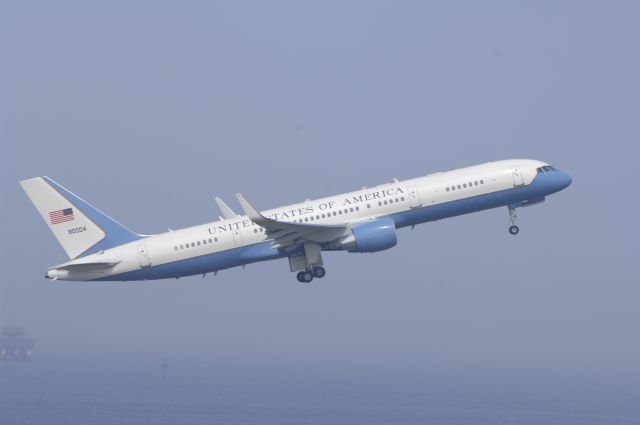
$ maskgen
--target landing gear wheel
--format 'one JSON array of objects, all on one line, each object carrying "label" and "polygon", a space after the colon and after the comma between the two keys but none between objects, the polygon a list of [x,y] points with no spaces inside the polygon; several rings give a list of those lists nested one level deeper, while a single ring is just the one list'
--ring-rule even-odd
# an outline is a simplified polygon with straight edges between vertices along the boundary
[{"label": "landing gear wheel", "polygon": [[304,273],[305,272],[301,271],[297,273],[297,279],[300,283],[304,283]]},{"label": "landing gear wheel", "polygon": [[314,277],[313,273],[309,271],[300,272],[302,273],[302,280],[304,283],[308,283],[312,281]]},{"label": "landing gear wheel", "polygon": [[515,225],[513,225],[509,227],[509,233],[512,235],[517,235],[519,232],[519,227]]},{"label": "landing gear wheel", "polygon": [[326,274],[326,270],[322,267],[318,266],[320,267],[314,267],[313,271],[314,277],[319,278],[323,278]]}]

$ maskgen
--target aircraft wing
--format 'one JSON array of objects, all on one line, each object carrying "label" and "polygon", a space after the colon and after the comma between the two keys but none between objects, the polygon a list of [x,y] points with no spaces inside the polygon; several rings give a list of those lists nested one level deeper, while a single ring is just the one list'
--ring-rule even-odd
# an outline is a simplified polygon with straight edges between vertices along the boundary
[{"label": "aircraft wing", "polygon": [[316,242],[326,242],[337,238],[347,233],[349,228],[345,225],[327,225],[285,222],[265,217],[260,213],[238,192],[236,195],[245,213],[251,221],[265,229],[267,235],[273,238],[273,246],[291,249],[307,241]]},{"label": "aircraft wing", "polygon": [[214,197],[215,201],[224,219],[230,219],[238,217],[238,214],[235,213],[221,198],[217,197]]}]

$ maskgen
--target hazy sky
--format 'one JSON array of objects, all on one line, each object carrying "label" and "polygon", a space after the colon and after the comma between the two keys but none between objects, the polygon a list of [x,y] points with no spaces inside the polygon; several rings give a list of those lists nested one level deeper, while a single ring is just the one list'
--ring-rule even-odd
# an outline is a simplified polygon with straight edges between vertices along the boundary
[{"label": "hazy sky", "polygon": [[[225,2],[40,2],[2,1],[0,16],[1,239],[0,320],[22,324],[37,341],[36,357],[107,353],[115,357],[188,358],[245,362],[292,362],[370,368],[387,373],[409,366],[420,371],[443,367],[466,369],[555,370],[640,380],[640,290],[637,277],[638,229],[637,165],[640,137],[640,9],[638,2]],[[18,184],[19,180],[46,174],[137,232],[151,234],[214,220],[218,215],[212,196],[220,196],[239,210],[233,195],[239,191],[262,209],[471,164],[516,157],[542,159],[573,175],[573,185],[544,204],[520,211],[520,235],[509,236],[506,208],[400,230],[398,247],[378,254],[326,253],[327,278],[308,285],[299,285],[284,259],[208,276],[139,283],[58,283],[42,278],[47,267],[67,259]]]}]

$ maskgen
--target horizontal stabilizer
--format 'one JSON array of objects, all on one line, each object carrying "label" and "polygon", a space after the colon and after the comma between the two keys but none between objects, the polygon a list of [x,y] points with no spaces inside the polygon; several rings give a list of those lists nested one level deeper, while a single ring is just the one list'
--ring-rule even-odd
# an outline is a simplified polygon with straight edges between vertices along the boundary
[{"label": "horizontal stabilizer", "polygon": [[52,267],[59,270],[77,270],[75,271],[84,270],[90,270],[107,269],[115,266],[121,262],[118,260],[102,260],[104,261],[82,262],[71,262]]}]

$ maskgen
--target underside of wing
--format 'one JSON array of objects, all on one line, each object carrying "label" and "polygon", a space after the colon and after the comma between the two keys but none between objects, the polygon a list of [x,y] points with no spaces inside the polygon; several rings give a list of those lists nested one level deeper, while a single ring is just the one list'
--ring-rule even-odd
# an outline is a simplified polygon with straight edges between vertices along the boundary
[{"label": "underside of wing", "polygon": [[253,223],[264,228],[267,235],[272,238],[274,247],[291,249],[307,241],[316,242],[320,243],[330,241],[339,237],[348,232],[348,227],[345,225],[328,225],[295,223],[280,221],[266,217],[257,211],[242,195],[238,193],[237,197],[245,213]]}]

